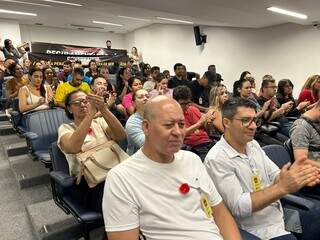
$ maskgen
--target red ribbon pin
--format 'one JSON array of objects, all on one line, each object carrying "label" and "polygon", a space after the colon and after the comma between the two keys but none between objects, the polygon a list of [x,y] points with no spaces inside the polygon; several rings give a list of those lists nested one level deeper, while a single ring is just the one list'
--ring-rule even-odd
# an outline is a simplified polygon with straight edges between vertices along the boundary
[{"label": "red ribbon pin", "polygon": [[179,189],[180,193],[185,194],[187,194],[190,190],[190,186],[186,183],[184,183],[180,185]]}]

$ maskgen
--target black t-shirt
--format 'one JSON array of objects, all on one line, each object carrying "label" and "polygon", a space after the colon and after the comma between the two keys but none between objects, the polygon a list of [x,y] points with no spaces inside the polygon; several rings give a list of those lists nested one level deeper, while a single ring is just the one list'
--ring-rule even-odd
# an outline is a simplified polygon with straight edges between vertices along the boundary
[{"label": "black t-shirt", "polygon": [[187,79],[190,81],[192,81],[193,78],[196,78],[196,73],[194,72],[187,72]]},{"label": "black t-shirt", "polygon": [[180,80],[175,76],[169,80],[168,83],[168,88],[172,89],[178,86],[185,85],[183,86],[187,86],[189,81],[185,79],[182,79]]},{"label": "black t-shirt", "polygon": [[[269,108],[266,110],[270,112],[269,113],[267,117],[265,119],[264,114],[262,117],[264,121],[268,121],[272,114],[275,110],[276,109],[272,108],[272,104],[271,104],[270,104]],[[281,115],[271,121],[281,122],[279,123],[285,123],[289,122],[284,115]],[[270,100],[262,96],[259,96],[257,100],[261,107],[263,107],[264,103]],[[278,109],[280,108],[280,105],[276,99],[271,100],[274,102],[273,105],[275,105],[275,108]]]},{"label": "black t-shirt", "polygon": [[191,89],[192,95],[192,101],[195,103],[204,107],[209,107],[209,95],[210,89],[207,87],[205,87],[201,86],[197,80],[195,80],[188,83],[188,87]]}]

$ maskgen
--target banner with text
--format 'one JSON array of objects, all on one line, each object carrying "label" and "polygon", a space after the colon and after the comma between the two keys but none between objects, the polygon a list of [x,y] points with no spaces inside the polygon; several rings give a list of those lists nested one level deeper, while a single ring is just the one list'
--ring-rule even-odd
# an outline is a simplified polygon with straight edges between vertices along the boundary
[{"label": "banner with text", "polygon": [[117,61],[120,65],[124,65],[127,62],[129,58],[127,54],[127,50],[117,49],[111,49],[95,47],[87,47],[71,45],[59,44],[46,43],[40,42],[31,42],[30,47],[30,51],[28,54],[29,59],[32,61],[39,61],[43,60],[47,61],[51,61],[53,66],[62,66],[65,60],[69,60],[73,62],[77,60],[81,60],[83,65],[87,65],[91,59],[95,59],[99,63],[103,65],[112,65]]}]

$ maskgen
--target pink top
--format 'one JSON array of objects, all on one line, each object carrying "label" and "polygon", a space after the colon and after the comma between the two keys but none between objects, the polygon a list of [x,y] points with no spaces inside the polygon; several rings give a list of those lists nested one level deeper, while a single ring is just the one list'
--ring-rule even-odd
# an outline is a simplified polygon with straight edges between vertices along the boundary
[{"label": "pink top", "polygon": [[[149,92],[150,98],[151,99],[159,95],[159,91],[157,89],[153,89],[153,90]],[[168,98],[172,98],[173,94],[173,89],[167,89],[167,90],[164,95],[170,97]]]},{"label": "pink top", "polygon": [[133,106],[133,102],[132,99],[133,93],[131,92],[127,94],[123,97],[122,101],[122,105],[126,108],[124,109],[127,109],[132,106]]}]

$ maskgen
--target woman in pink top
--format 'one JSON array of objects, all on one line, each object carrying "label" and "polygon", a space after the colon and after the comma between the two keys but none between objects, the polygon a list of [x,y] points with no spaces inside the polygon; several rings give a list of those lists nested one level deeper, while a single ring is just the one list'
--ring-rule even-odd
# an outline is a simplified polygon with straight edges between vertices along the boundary
[{"label": "woman in pink top", "polygon": [[153,89],[149,94],[151,99],[159,95],[165,95],[169,97],[170,98],[172,98],[173,90],[168,88],[168,80],[165,76],[164,74],[160,73],[156,76],[155,81],[156,79],[156,83],[157,81],[155,89]]},{"label": "woman in pink top", "polygon": [[309,77],[302,88],[302,90],[299,95],[298,100],[298,104],[302,102],[308,101],[312,104],[318,101],[319,97],[318,96],[320,88],[320,75],[314,75],[310,77]]},{"label": "woman in pink top", "polygon": [[132,78],[128,80],[128,83],[129,89],[131,92],[125,95],[122,100],[122,104],[125,108],[127,112],[128,116],[129,115],[133,114],[135,110],[132,99],[133,93],[140,89],[142,89],[142,83],[140,79],[136,78]]}]

